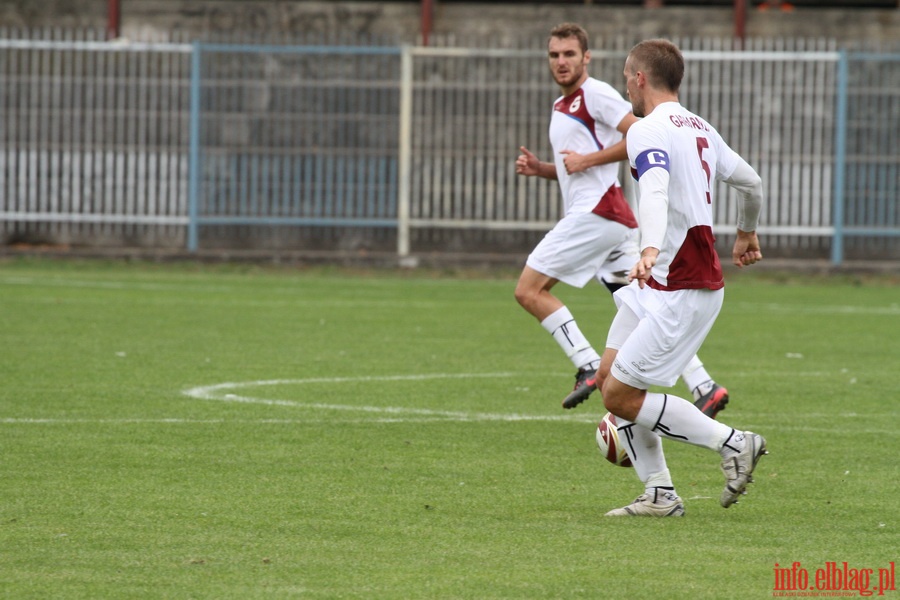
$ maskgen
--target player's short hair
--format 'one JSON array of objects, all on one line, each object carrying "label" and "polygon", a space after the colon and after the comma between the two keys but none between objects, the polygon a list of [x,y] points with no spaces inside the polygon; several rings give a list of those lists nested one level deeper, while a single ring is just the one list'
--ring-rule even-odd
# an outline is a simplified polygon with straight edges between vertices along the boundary
[{"label": "player's short hair", "polygon": [[677,93],[684,75],[685,65],[682,53],[674,43],[663,39],[654,39],[641,42],[634,46],[629,54],[634,69],[644,71],[651,86]]},{"label": "player's short hair", "polygon": [[589,44],[588,35],[585,29],[579,25],[574,23],[566,22],[556,26],[551,30],[549,38],[554,38],[564,39],[574,37],[578,39],[582,52],[585,53],[589,50]]}]

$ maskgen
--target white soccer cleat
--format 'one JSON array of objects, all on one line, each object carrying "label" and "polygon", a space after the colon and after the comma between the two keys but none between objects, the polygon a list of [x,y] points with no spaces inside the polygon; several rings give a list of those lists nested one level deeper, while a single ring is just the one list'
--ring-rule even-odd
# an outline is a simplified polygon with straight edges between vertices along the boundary
[{"label": "white soccer cleat", "polygon": [[660,517],[683,517],[685,512],[681,498],[671,491],[656,488],[654,492],[646,492],[640,496],[627,506],[609,511],[605,516],[637,516]]},{"label": "white soccer cleat", "polygon": [[746,488],[748,484],[753,482],[752,474],[761,456],[768,453],[765,439],[761,436],[750,431],[744,431],[745,447],[737,454],[729,458],[722,460],[721,468],[726,480],[726,485],[720,497],[720,503],[725,509],[736,503],[740,496],[746,494]]}]

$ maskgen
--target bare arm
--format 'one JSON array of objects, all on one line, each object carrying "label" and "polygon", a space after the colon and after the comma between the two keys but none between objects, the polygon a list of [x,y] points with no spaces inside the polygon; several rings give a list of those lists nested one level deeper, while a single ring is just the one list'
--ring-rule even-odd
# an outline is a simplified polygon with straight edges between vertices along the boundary
[{"label": "bare arm", "polygon": [[521,145],[520,150],[521,153],[516,161],[516,173],[521,175],[530,176],[538,176],[543,178],[557,180],[556,165],[552,163],[541,161],[525,147]]}]

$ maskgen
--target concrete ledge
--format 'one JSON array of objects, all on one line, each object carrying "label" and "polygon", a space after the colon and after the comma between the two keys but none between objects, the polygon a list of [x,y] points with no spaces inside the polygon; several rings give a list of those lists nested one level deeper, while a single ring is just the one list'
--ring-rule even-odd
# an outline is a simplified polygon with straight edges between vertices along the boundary
[{"label": "concrete ledge", "polygon": [[[295,266],[299,267],[318,266],[382,269],[410,269],[488,272],[507,272],[512,276],[517,275],[524,264],[526,255],[502,254],[431,253],[415,255],[402,259],[394,253],[372,252],[263,251],[251,250],[205,250],[192,253],[182,250],[166,250],[146,248],[73,248],[61,246],[0,247],[0,262],[24,258],[32,258],[158,262],[194,262],[212,264],[223,263]],[[894,277],[900,285],[900,263],[893,261],[847,261],[839,267],[826,260],[766,259],[745,271],[723,262],[723,268],[726,274],[736,275],[743,272],[760,272],[811,275],[881,275]]]}]

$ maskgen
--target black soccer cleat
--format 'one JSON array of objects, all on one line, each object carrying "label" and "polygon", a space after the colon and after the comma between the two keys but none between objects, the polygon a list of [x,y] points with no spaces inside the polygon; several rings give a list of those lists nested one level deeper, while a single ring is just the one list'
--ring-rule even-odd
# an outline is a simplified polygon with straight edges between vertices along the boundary
[{"label": "black soccer cleat", "polygon": [[714,383],[711,389],[696,400],[693,404],[703,413],[711,418],[715,419],[718,413],[725,408],[729,400],[728,392],[726,388]]},{"label": "black soccer cleat", "polygon": [[586,400],[593,391],[597,389],[596,370],[583,368],[578,370],[575,376],[576,382],[572,392],[563,400],[562,405],[563,409],[570,409],[577,406]]}]

